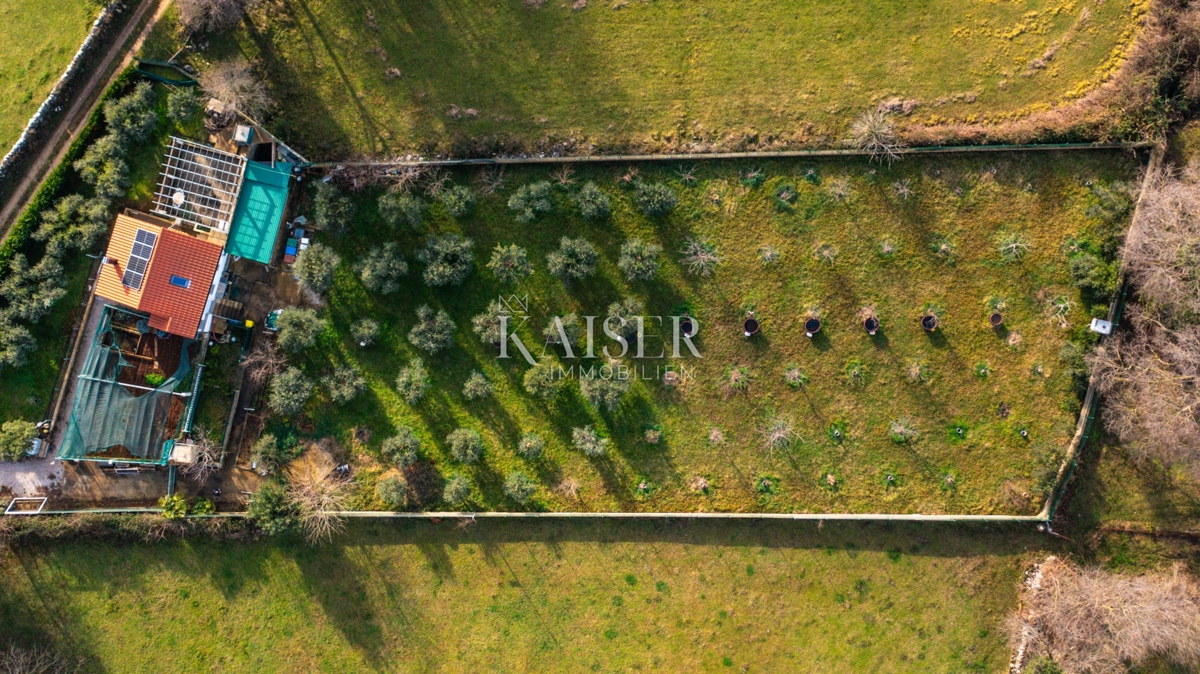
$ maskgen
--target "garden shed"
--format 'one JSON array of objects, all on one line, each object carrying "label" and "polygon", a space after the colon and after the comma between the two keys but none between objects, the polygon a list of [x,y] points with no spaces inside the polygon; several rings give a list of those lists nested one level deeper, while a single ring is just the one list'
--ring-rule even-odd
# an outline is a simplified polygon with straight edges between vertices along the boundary
[{"label": "garden shed", "polygon": [[225,249],[231,255],[269,265],[280,226],[284,217],[292,171],[292,164],[278,161],[274,166],[256,161],[248,161],[242,187],[233,216],[232,227]]}]

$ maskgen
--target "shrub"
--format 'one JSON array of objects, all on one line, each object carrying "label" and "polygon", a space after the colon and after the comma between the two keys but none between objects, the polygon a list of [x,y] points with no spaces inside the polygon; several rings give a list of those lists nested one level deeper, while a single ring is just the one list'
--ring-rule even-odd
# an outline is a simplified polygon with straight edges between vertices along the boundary
[{"label": "shrub", "polygon": [[598,220],[608,217],[611,211],[610,198],[602,192],[594,182],[589,181],[583,185],[574,196],[574,201],[583,218],[590,220]]},{"label": "shrub", "polygon": [[561,240],[558,250],[550,252],[547,256],[547,262],[550,273],[567,282],[584,278],[594,273],[599,257],[597,250],[591,243],[582,238],[574,239],[564,236]]},{"label": "shrub", "polygon": [[408,266],[398,249],[398,244],[394,242],[387,242],[382,246],[372,248],[365,257],[355,264],[355,270],[366,288],[370,290],[384,294],[389,294],[398,291],[400,287],[399,278],[407,274]]},{"label": "shrub", "polygon": [[890,113],[876,109],[870,109],[863,113],[851,126],[850,144],[860,150],[868,152],[872,160],[889,163],[900,158],[899,152],[903,145],[895,130]]},{"label": "shrub", "polygon": [[202,106],[202,102],[193,87],[182,87],[169,93],[167,103],[167,114],[169,118],[177,122],[181,123],[191,119],[199,112]]},{"label": "shrub", "polygon": [[475,193],[467,186],[455,185],[442,191],[439,195],[441,202],[451,217],[458,218],[465,217],[473,210],[476,199]]},{"label": "shrub", "polygon": [[338,254],[323,244],[319,243],[313,243],[307,249],[300,251],[295,260],[293,267],[293,275],[300,285],[317,293],[324,293],[332,286],[336,269],[342,260]]},{"label": "shrub", "polygon": [[808,375],[792,363],[785,368],[783,375],[784,381],[793,388],[799,388],[806,385],[809,381]]},{"label": "shrub", "polygon": [[470,499],[472,492],[472,486],[468,478],[460,474],[454,473],[447,481],[443,493],[443,498],[447,503],[457,506],[466,502]]},{"label": "shrub", "polygon": [[795,442],[796,438],[791,420],[784,417],[777,416],[768,419],[762,430],[763,441],[768,452],[787,449]]},{"label": "shrub", "polygon": [[450,433],[446,438],[446,444],[448,445],[450,454],[455,460],[465,464],[473,464],[479,461],[484,452],[483,440],[480,434],[474,430],[463,428],[458,428]]},{"label": "shrub", "polygon": [[0,461],[15,461],[24,457],[31,446],[31,442],[37,437],[38,431],[35,424],[24,420],[16,419],[5,422],[0,428]]},{"label": "shrub", "polygon": [[[562,345],[564,333],[568,343],[575,346],[582,331],[578,315],[573,312],[563,316],[551,317],[543,332],[544,340],[549,344]],[[558,327],[561,323],[561,331]]]},{"label": "shrub", "polygon": [[417,259],[426,265],[423,277],[428,286],[460,285],[470,272],[474,259],[472,249],[473,241],[456,234],[445,234],[440,236],[432,236],[427,239],[426,247],[417,252]]},{"label": "shrub", "polygon": [[277,322],[278,332],[276,343],[285,351],[296,353],[312,347],[316,344],[318,338],[328,325],[327,321],[319,317],[313,309],[298,307],[287,307],[278,315]]},{"label": "shrub", "polygon": [[763,245],[758,250],[759,257],[761,262],[764,266],[772,265],[781,259],[781,253],[775,247],[768,245]]},{"label": "shrub", "polygon": [[616,332],[629,340],[633,340],[637,333],[637,317],[642,315],[644,311],[644,303],[632,297],[626,297],[618,302],[614,302],[607,307],[607,318],[620,318],[624,323]]},{"label": "shrub", "polygon": [[787,211],[791,209],[798,196],[795,186],[788,183],[782,183],[776,187],[774,197],[777,208],[782,211]]},{"label": "shrub", "polygon": [[381,450],[385,457],[400,468],[406,468],[417,463],[421,446],[421,441],[410,426],[400,426],[397,430],[396,435],[386,439],[382,443]]},{"label": "shrub", "polygon": [[384,504],[393,509],[400,509],[406,507],[408,500],[408,484],[404,477],[395,473],[390,473],[377,480],[375,491],[376,495]]},{"label": "shrub", "polygon": [[289,367],[273,378],[269,387],[268,399],[270,407],[278,413],[284,416],[293,416],[299,413],[311,397],[314,388],[312,382],[298,369],[294,367]]},{"label": "shrub", "polygon": [[544,449],[544,443],[541,437],[535,433],[524,433],[519,441],[515,452],[520,456],[528,460],[536,460],[542,456]]},{"label": "shrub", "polygon": [[286,459],[274,434],[265,433],[256,440],[251,449],[250,458],[253,469],[261,475],[273,474]]},{"label": "shrub", "polygon": [[1120,261],[1105,262],[1097,255],[1086,252],[1082,252],[1071,257],[1068,264],[1073,283],[1081,290],[1093,299],[1104,300],[1116,292],[1120,281]]},{"label": "shrub", "polygon": [[191,513],[199,515],[208,515],[216,512],[216,507],[212,500],[206,497],[200,497],[191,505]]},{"label": "shrub", "polygon": [[387,224],[394,228],[404,225],[414,230],[419,229],[422,223],[425,204],[419,197],[407,192],[387,192],[378,199],[378,209],[381,216]]},{"label": "shrub", "polygon": [[645,242],[637,238],[633,238],[626,241],[622,246],[617,266],[625,275],[628,280],[650,280],[658,273],[660,263],[658,257],[662,251],[662,247],[656,244]]},{"label": "shrub", "polygon": [[498,243],[487,266],[492,270],[497,280],[503,283],[516,283],[529,276],[533,273],[533,268],[529,260],[525,249],[515,244],[503,245]]},{"label": "shrub", "polygon": [[510,314],[496,299],[489,303],[486,311],[472,318],[472,329],[480,338],[484,344],[500,344],[502,340],[501,329],[501,317]]},{"label": "shrub", "polygon": [[621,378],[617,376],[615,364],[613,364],[611,377],[606,378],[600,375],[600,370],[590,371],[578,380],[581,394],[592,406],[598,409],[607,409],[610,413],[616,409],[625,393],[630,389],[631,381],[630,377]]},{"label": "shrub", "polygon": [[247,517],[262,531],[268,535],[279,535],[298,530],[299,523],[294,509],[288,499],[284,486],[276,481],[272,480],[263,483],[250,498],[246,510]]},{"label": "shrub", "polygon": [[609,439],[605,438],[600,438],[592,426],[576,427],[572,429],[572,445],[591,459],[605,455]]},{"label": "shrub", "polygon": [[685,244],[681,252],[682,256],[681,261],[689,273],[704,277],[711,276],[715,271],[721,260],[716,248],[713,244],[692,237]]},{"label": "shrub", "polygon": [[429,379],[428,374],[420,358],[413,358],[408,365],[400,370],[396,380],[396,387],[399,394],[408,404],[414,405],[423,398],[429,385]]},{"label": "shrub", "polygon": [[352,323],[349,329],[352,339],[362,347],[366,347],[372,345],[378,336],[380,331],[380,326],[375,320],[368,318],[362,318]]},{"label": "shrub", "polygon": [[158,120],[154,107],[154,95],[150,82],[141,82],[136,85],[131,93],[118,99],[106,102],[103,107],[108,133],[118,138],[121,145],[127,148],[130,144],[143,142],[155,128]]},{"label": "shrub", "polygon": [[355,366],[343,365],[335,368],[332,374],[325,376],[322,383],[328,389],[331,400],[336,404],[344,404],[354,399],[366,386],[366,381],[360,372]]},{"label": "shrub", "polygon": [[334,184],[316,180],[316,185],[313,204],[313,220],[316,228],[336,235],[344,232],[348,224],[353,218],[356,210],[353,201],[346,196]]},{"label": "shrub", "polygon": [[914,425],[907,419],[893,420],[889,426],[889,434],[893,442],[900,444],[909,442],[918,436],[918,432]]},{"label": "shrub", "polygon": [[997,243],[998,252],[1003,260],[1008,261],[1016,261],[1021,259],[1032,247],[1025,237],[1016,233],[1009,233],[1001,236]]},{"label": "shrub", "polygon": [[764,183],[766,179],[766,174],[762,169],[755,167],[751,167],[742,170],[740,173],[740,179],[742,184],[748,187],[757,187]]},{"label": "shrub", "polygon": [[640,182],[637,186],[634,198],[635,203],[640,210],[647,215],[652,217],[663,216],[674,210],[678,202],[678,198],[675,192],[669,187],[661,183],[652,183]]},{"label": "shrub", "polygon": [[526,392],[544,399],[553,399],[565,385],[565,378],[560,376],[559,367],[551,360],[540,360],[536,365],[527,370],[523,378],[523,384]]},{"label": "shrub", "polygon": [[435,311],[427,305],[423,305],[417,309],[417,324],[408,332],[408,339],[415,346],[430,354],[434,354],[453,345],[455,325],[449,315],[443,310]]},{"label": "shrub", "polygon": [[523,185],[508,199],[508,208],[517,213],[517,220],[523,223],[531,222],[540,214],[550,212],[553,208],[553,203],[551,199],[552,186],[547,180]]},{"label": "shrub", "polygon": [[957,247],[953,242],[944,236],[940,235],[935,235],[931,242],[930,247],[935,256],[947,262],[952,263],[957,255]]},{"label": "shrub", "polygon": [[537,482],[522,472],[518,471],[512,471],[507,476],[504,483],[504,491],[507,496],[519,504],[523,504],[527,503],[537,491],[538,487]]},{"label": "shrub", "polygon": [[163,517],[170,520],[181,519],[187,515],[188,509],[188,504],[182,495],[177,493],[169,496],[164,496],[159,499],[158,504],[161,509]]},{"label": "shrub", "polygon": [[463,391],[463,396],[468,400],[472,401],[484,398],[492,395],[493,391],[493,386],[483,374],[477,371],[472,371],[464,384]]}]

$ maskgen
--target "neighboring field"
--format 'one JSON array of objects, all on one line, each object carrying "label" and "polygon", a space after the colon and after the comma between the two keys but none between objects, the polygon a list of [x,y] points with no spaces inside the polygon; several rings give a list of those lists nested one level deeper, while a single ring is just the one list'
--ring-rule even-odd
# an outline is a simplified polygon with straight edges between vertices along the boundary
[{"label": "neighboring field", "polygon": [[803,523],[479,523],[465,532],[448,523],[353,523],[347,536],[319,548],[268,541],[219,543],[202,539],[145,545],[101,541],[20,546],[0,560],[0,616],[6,623],[6,638],[52,640],[88,658],[96,671],[575,671],[818,671],[826,672],[1005,671],[1008,657],[1002,620],[1013,607],[1023,568],[1045,553],[1046,539],[1026,528],[892,527]]},{"label": "neighboring field", "polygon": [[[837,143],[853,116],[887,98],[919,103],[913,118],[920,121],[1005,119],[1078,97],[1106,78],[1119,63],[1146,3],[1138,1],[1070,2],[1039,0],[1017,3],[933,1],[917,5],[875,0],[837,5],[766,0],[697,3],[684,0],[563,2],[503,1],[360,2],[356,0],[281,0],[267,4],[247,25],[214,40],[201,59],[243,55],[260,63],[280,104],[274,127],[311,159],[413,151],[475,153],[557,145],[579,154],[621,147],[697,149],[697,144],[772,146],[782,143]],[[159,37],[151,55],[169,56],[175,47]]]},{"label": "neighboring field", "polygon": [[57,81],[86,36],[99,10],[99,3],[85,0],[0,0],[0,157],[8,151],[16,141],[25,125]]},{"label": "neighboring field", "polygon": [[[338,362],[356,363],[367,376],[369,391],[341,408],[319,394],[296,424],[307,437],[334,436],[356,450],[362,492],[357,507],[382,507],[371,495],[380,442],[402,424],[413,426],[424,443],[422,451],[443,476],[462,471],[478,487],[468,509],[520,509],[501,490],[506,475],[515,468],[536,476],[544,488],[529,507],[585,510],[1035,513],[1074,428],[1077,406],[1071,365],[1059,357],[1069,339],[1086,340],[1089,312],[1106,309],[1083,301],[1066,268],[1069,240],[1096,240],[1125,226],[1125,216],[1106,224],[1098,195],[1133,177],[1137,164],[1128,154],[1092,153],[913,158],[886,169],[861,161],[760,164],[767,181],[755,188],[741,183],[746,165],[704,164],[693,187],[682,184],[669,167],[641,167],[644,180],[667,180],[680,195],[679,209],[665,218],[649,218],[632,208],[631,192],[616,185],[626,167],[580,170],[571,189],[593,179],[613,200],[612,219],[583,221],[564,190],[555,189],[555,212],[523,225],[504,204],[518,186],[547,177],[546,169],[510,171],[504,192],[481,199],[474,213],[455,222],[439,203],[430,207],[422,231],[390,231],[377,214],[372,191],[358,193],[358,216],[345,236],[318,235],[344,259],[325,311],[332,328],[301,365],[316,377]],[[684,360],[693,376],[672,390],[655,379],[655,360],[626,361],[648,365],[651,381],[637,381],[614,414],[598,412],[581,399],[574,384],[552,404],[527,395],[522,385],[525,362],[496,360],[497,350],[471,333],[471,319],[500,294],[529,295],[531,320],[518,332],[541,353],[541,329],[553,314],[607,315],[606,306],[626,295],[642,299],[648,315],[691,314],[699,318],[701,359]],[[412,407],[393,388],[398,370],[419,352],[406,339],[419,304],[445,308],[457,324],[456,346],[425,360],[433,382],[428,396]],[[459,231],[475,240],[476,267],[461,288],[428,289],[413,255],[429,232]],[[367,293],[349,265],[386,239],[396,239],[413,267],[396,296]],[[597,244],[601,258],[598,275],[568,287],[546,271],[545,258],[565,233]],[[662,245],[664,265],[655,281],[629,283],[614,265],[622,242],[633,235]],[[522,285],[501,286],[484,266],[497,242],[526,246],[536,271]],[[713,243],[725,261],[711,279],[686,275],[678,262],[680,247],[692,235]],[[459,425],[481,431],[487,444],[482,463],[467,467],[449,458],[444,438]],[[591,424],[613,441],[604,459],[590,459],[570,447],[572,429]],[[376,346],[361,350],[347,335],[350,323],[367,315],[380,321],[384,335]],[[798,440],[787,449],[767,452],[762,429],[773,418],[789,420]],[[472,369],[481,370],[497,388],[494,397],[470,403],[460,391]],[[546,455],[530,463],[514,453],[519,436],[532,430],[546,441]],[[997,242],[1016,235],[1031,246],[1022,260],[1003,262]],[[801,317],[811,304],[821,307],[825,325],[815,340],[805,338]],[[942,311],[943,327],[931,339],[916,324],[926,305]],[[874,339],[866,336],[857,313],[874,304],[884,328]],[[987,328],[988,300],[1006,302],[1004,331]],[[764,325],[762,334],[746,341],[740,323],[751,307]],[[773,195],[786,183],[798,192],[794,206],[780,210]],[[891,439],[893,421],[903,421],[918,434],[906,444]],[[551,490],[565,479],[581,483],[579,501]],[[782,375],[792,366],[810,377],[806,386],[791,388]],[[1055,299],[1068,300],[1067,331],[1052,314]],[[766,244],[781,253],[779,261],[764,266],[758,251]],[[734,370],[749,377],[745,391],[729,385]],[[915,366],[928,380],[925,384],[908,379]],[[913,196],[900,198],[895,183],[907,184]],[[934,252],[945,242],[954,250],[948,258]],[[647,442],[646,431],[661,431],[659,443]],[[883,243],[896,247],[893,256],[879,255]],[[723,444],[709,440],[713,428],[723,433]],[[447,507],[433,499],[421,507]]]}]

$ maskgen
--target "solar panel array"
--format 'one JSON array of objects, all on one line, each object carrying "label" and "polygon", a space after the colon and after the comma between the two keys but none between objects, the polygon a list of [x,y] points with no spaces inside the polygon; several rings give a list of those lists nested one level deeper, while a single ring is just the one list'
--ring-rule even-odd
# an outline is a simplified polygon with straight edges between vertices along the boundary
[{"label": "solar panel array", "polygon": [[152,212],[206,230],[224,232],[229,230],[233,213],[242,184],[246,161],[243,157],[177,137],[172,137],[158,185]]},{"label": "solar panel array", "polygon": [[157,240],[157,234],[142,229],[138,229],[135,236],[135,240],[122,278],[122,285],[135,290],[140,290],[151,257]]}]

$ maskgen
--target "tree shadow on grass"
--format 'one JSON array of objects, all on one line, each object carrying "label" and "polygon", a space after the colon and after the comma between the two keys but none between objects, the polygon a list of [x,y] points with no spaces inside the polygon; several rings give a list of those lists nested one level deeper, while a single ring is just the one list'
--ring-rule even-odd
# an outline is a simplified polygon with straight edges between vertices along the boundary
[{"label": "tree shadow on grass", "polygon": [[373,668],[378,669],[385,664],[383,633],[375,612],[375,607],[362,580],[364,575],[357,572],[355,562],[346,556],[346,548],[339,538],[332,543],[318,547],[297,546],[291,550],[291,557],[300,571],[307,593],[321,604],[325,615],[346,640],[370,662]]}]

